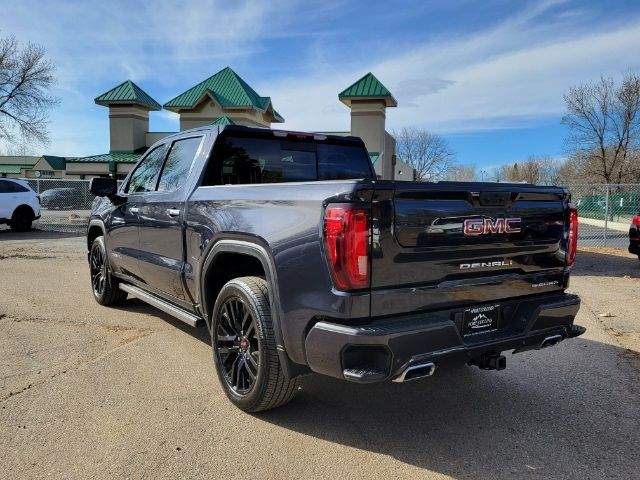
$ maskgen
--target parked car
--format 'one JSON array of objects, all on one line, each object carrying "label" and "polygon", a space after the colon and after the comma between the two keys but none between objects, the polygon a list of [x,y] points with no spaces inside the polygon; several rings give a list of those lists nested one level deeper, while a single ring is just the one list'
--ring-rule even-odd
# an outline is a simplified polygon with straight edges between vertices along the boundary
[{"label": "parked car", "polygon": [[43,191],[40,196],[41,198],[41,204],[43,208],[52,209],[70,209],[78,206],[80,200],[78,192],[73,188],[53,188]]},{"label": "parked car", "polygon": [[29,231],[32,226],[32,222],[40,217],[40,201],[38,196],[25,181],[5,178],[0,178],[0,224],[8,224],[12,230],[19,231]]},{"label": "parked car", "polygon": [[[101,305],[117,305],[131,294],[193,326],[208,326],[218,378],[229,399],[240,409],[254,412],[286,404],[296,393],[300,375],[314,372],[361,384],[391,380],[400,383],[432,375],[439,366],[449,363],[467,363],[485,369],[502,370],[507,364],[502,352],[539,350],[584,333],[585,329],[573,323],[581,300],[565,291],[576,254],[578,218],[567,189],[523,184],[398,182],[377,180],[363,142],[358,138],[287,132],[237,126],[211,126],[189,130],[165,138],[153,145],[118,189],[115,179],[93,178],[90,191],[96,196],[88,229],[87,244],[93,297]],[[437,235],[431,225],[443,218],[455,219],[456,228]]]},{"label": "parked car", "polygon": [[637,214],[632,217],[632,222],[629,229],[629,244],[628,251],[632,254],[636,254],[640,260],[640,214]]}]

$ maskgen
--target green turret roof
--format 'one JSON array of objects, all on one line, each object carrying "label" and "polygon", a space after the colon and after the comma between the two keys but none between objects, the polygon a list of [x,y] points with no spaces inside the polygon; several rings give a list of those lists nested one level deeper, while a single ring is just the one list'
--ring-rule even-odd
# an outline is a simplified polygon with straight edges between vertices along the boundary
[{"label": "green turret roof", "polygon": [[397,107],[397,102],[389,90],[370,72],[341,92],[338,96],[342,102],[349,106],[351,105],[351,100],[381,99],[385,101],[387,107]]},{"label": "green turret roof", "polygon": [[95,99],[95,103],[100,105],[107,106],[115,104],[121,104],[123,105],[132,104],[144,106],[152,110],[161,110],[161,105],[129,79],[121,84],[101,95]]},{"label": "green turret roof", "polygon": [[254,90],[238,75],[228,66],[222,70],[164,104],[164,108],[176,112],[185,109],[191,109],[200,103],[204,95],[210,95],[223,109],[244,108],[250,108],[264,113],[271,110],[274,118],[273,122],[283,122],[284,120],[273,108],[270,97],[262,97]]},{"label": "green turret roof", "polygon": [[217,118],[212,122],[210,123],[213,125],[234,125],[236,124],[233,120],[226,116],[222,116]]}]

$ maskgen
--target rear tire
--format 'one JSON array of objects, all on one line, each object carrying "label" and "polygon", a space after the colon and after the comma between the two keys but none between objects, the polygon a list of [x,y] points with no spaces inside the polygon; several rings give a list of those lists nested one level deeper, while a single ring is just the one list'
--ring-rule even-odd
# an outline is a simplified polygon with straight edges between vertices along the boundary
[{"label": "rear tire", "polygon": [[13,231],[20,232],[27,232],[31,230],[34,217],[33,211],[28,207],[23,206],[17,208],[14,212],[10,221],[10,227]]},{"label": "rear tire", "polygon": [[257,412],[272,409],[288,403],[295,395],[299,386],[298,378],[287,379],[283,372],[276,347],[266,281],[259,277],[241,277],[230,281],[224,285],[218,296],[213,310],[211,336],[214,362],[220,383],[231,402],[245,412]]},{"label": "rear tire", "polygon": [[112,277],[110,274],[106,260],[106,250],[103,236],[99,236],[94,241],[92,245],[89,257],[91,281],[91,285],[94,298],[100,305],[107,306],[114,306],[123,303],[127,297],[127,293],[120,289],[118,280]]}]

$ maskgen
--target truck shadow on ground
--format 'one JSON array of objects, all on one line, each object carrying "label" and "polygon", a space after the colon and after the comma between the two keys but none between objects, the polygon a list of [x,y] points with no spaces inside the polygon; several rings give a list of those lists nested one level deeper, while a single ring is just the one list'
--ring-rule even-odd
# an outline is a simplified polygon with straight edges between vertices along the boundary
[{"label": "truck shadow on ground", "polygon": [[[623,349],[591,341],[576,339],[553,349],[507,357],[510,364],[504,372],[488,372],[469,367],[441,368],[430,378],[405,384],[356,385],[320,376],[307,377],[299,394],[288,406],[256,416],[261,420],[329,442],[390,456],[402,462],[458,478],[510,478],[517,477],[554,478],[637,478],[639,465],[637,454],[640,447],[640,406],[638,391],[630,391],[615,377],[628,375],[633,368]],[[594,366],[588,359],[604,359],[605,365]]]}]

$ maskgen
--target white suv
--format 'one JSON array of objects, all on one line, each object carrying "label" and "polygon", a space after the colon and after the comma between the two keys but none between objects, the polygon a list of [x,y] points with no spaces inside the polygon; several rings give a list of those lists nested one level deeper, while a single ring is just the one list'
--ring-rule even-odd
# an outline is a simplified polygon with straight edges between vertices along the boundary
[{"label": "white suv", "polygon": [[9,224],[12,230],[17,231],[30,231],[33,220],[40,218],[40,200],[38,196],[29,186],[25,181],[5,178],[0,178],[0,224]]}]

